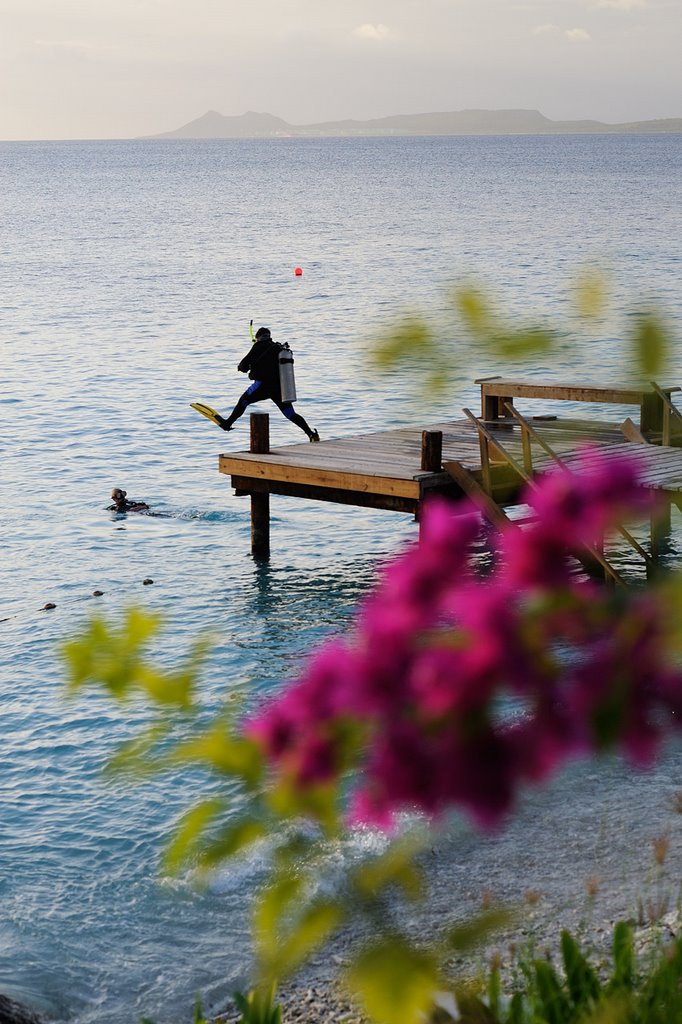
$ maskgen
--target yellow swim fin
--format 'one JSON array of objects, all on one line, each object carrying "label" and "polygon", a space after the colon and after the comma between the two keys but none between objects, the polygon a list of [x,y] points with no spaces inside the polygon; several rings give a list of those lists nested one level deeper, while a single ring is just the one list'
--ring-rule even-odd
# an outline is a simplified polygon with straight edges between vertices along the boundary
[{"label": "yellow swim fin", "polygon": [[191,407],[200,414],[219,426],[224,421],[218,412],[206,404],[199,402],[190,403]]}]

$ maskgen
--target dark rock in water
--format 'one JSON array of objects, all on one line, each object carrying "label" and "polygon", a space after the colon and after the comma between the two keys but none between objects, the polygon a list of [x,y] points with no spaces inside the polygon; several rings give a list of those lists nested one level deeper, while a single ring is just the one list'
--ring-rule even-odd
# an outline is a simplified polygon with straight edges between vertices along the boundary
[{"label": "dark rock in water", "polygon": [[1,994],[0,996],[0,1024],[44,1024],[43,1019],[30,1009]]}]

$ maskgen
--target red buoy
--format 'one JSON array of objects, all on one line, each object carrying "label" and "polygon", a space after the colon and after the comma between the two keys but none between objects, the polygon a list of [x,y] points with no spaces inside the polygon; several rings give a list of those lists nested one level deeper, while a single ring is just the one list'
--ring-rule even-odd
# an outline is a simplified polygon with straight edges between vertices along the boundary
[{"label": "red buoy", "polygon": [[296,267],[294,272],[296,277],[297,276],[302,276],[302,268],[300,267]]}]

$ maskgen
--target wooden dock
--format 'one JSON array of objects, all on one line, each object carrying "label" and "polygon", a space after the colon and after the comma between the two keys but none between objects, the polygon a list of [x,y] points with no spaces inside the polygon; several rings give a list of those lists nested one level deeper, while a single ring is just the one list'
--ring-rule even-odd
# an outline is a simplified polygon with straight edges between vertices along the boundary
[{"label": "wooden dock", "polygon": [[[563,419],[553,415],[523,417],[512,402],[525,385],[505,380],[500,390],[504,399],[491,410],[491,398],[482,381],[482,409],[487,419],[465,410],[463,419],[438,422],[422,427],[395,429],[270,449],[268,414],[251,413],[251,450],[219,455],[219,472],[229,475],[236,494],[251,496],[252,550],[257,557],[269,554],[269,503],[271,494],[410,513],[419,518],[423,502],[435,492],[457,501],[469,493],[493,521],[500,521],[496,511],[516,501],[524,483],[559,461],[570,467],[586,441],[597,447],[606,458],[626,453],[638,461],[643,486],[657,491],[679,506],[682,499],[682,446],[682,419],[669,398],[676,387],[641,391],[609,388],[607,402],[626,392],[629,401],[640,402],[647,436],[630,420],[621,425],[593,420]],[[532,385],[550,400],[555,389],[563,389],[557,398],[564,398],[567,385]],[[589,388],[589,401],[594,401],[599,389]]]}]

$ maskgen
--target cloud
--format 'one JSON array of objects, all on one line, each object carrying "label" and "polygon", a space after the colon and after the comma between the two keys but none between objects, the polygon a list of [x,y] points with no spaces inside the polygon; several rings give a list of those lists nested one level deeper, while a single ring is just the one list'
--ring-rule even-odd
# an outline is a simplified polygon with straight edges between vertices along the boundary
[{"label": "cloud", "polygon": [[591,41],[591,36],[587,31],[581,28],[563,29],[558,25],[551,23],[548,23],[535,26],[532,30],[533,34],[539,36],[561,36],[572,42],[586,42]]},{"label": "cloud", "polygon": [[600,8],[608,8],[627,11],[637,9],[641,9],[648,6],[648,0],[596,0],[596,6]]},{"label": "cloud", "polygon": [[571,42],[587,42],[591,41],[591,36],[587,31],[581,28],[573,28],[564,32],[564,34]]},{"label": "cloud", "polygon": [[85,40],[73,39],[39,39],[33,40],[33,45],[44,49],[76,51],[81,52],[89,51],[95,48],[92,43]]},{"label": "cloud", "polygon": [[381,41],[387,38],[391,35],[390,29],[385,25],[380,23],[375,25],[367,23],[357,27],[353,32],[356,37],[374,41]]}]

